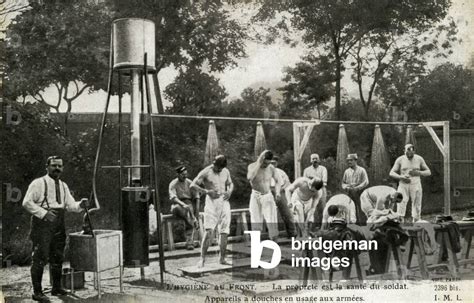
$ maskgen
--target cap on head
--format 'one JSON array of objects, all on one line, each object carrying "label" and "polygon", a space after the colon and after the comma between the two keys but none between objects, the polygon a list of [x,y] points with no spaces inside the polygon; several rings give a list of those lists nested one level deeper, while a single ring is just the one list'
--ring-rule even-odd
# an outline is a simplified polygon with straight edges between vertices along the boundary
[{"label": "cap on head", "polygon": [[310,160],[311,162],[315,161],[319,161],[320,159],[319,155],[315,153],[313,153],[312,155],[311,153]]},{"label": "cap on head", "polygon": [[404,148],[405,153],[406,152],[412,150],[410,151],[414,151],[414,145],[412,144],[406,144]]},{"label": "cap on head", "polygon": [[50,164],[52,160],[61,160],[63,159],[59,156],[50,156],[47,158],[47,162],[46,165],[49,165]]},{"label": "cap on head", "polygon": [[218,155],[214,158],[214,162],[213,163],[216,167],[221,168],[225,168],[227,165],[227,160],[225,156],[223,155]]},{"label": "cap on head", "polygon": [[182,165],[179,166],[175,168],[176,173],[180,174],[184,172],[185,170],[186,172],[186,166]]},{"label": "cap on head", "polygon": [[357,160],[358,158],[357,154],[355,153],[351,154],[348,154],[346,160]]}]

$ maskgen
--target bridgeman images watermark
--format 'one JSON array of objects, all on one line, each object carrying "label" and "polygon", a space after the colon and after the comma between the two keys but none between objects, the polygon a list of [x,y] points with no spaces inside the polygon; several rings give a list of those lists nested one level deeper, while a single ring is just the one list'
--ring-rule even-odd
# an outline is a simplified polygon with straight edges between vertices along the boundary
[{"label": "bridgeman images watermark", "polygon": [[[301,240],[291,237],[291,251],[297,253],[305,250],[320,251],[327,255],[337,251],[370,251],[378,249],[378,243],[374,240],[325,240],[321,237],[313,238],[309,237],[305,240]],[[260,231],[245,231],[245,233],[250,234],[251,254],[251,268],[273,269],[280,264],[282,254],[280,246],[275,242],[271,240],[267,240],[261,241],[260,235]],[[312,257],[296,256],[293,252],[291,255],[291,267],[319,267],[323,270],[328,270],[332,267],[348,267],[351,265],[349,257],[341,257],[337,256],[329,257]],[[265,248],[273,250],[272,257],[269,262],[261,260],[264,247]]]}]

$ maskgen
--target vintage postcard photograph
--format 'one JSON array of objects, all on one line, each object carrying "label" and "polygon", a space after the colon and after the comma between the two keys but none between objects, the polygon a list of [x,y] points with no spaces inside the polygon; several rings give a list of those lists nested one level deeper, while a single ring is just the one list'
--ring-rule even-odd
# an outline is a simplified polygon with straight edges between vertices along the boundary
[{"label": "vintage postcard photograph", "polygon": [[184,303],[289,302],[474,302],[474,253],[472,239],[474,227],[474,1],[468,0],[0,0],[0,244],[0,301],[5,302],[180,302]]}]

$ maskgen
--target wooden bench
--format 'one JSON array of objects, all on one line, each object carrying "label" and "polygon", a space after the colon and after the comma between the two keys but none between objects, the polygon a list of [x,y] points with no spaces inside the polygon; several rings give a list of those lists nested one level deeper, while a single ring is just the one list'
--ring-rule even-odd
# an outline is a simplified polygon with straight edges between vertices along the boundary
[{"label": "wooden bench", "polygon": [[474,258],[469,258],[471,246],[472,244],[472,234],[474,231],[474,221],[458,221],[456,222],[458,225],[464,240],[464,248],[463,246],[461,257],[462,259],[459,261],[460,265],[464,265],[465,268],[469,264],[474,263]]},{"label": "wooden bench", "polygon": [[[178,222],[183,222],[184,220],[175,216],[172,214],[162,214],[161,217],[162,228],[161,229],[162,234],[162,238],[167,240],[167,243],[164,243],[164,248],[171,251],[177,248],[186,248],[186,242],[181,242],[175,243],[174,239],[173,230],[173,223]],[[194,234],[194,241],[199,243],[203,236],[202,226],[201,222],[203,221],[201,212],[199,217],[200,227],[200,232]]]},{"label": "wooden bench", "polygon": [[404,227],[404,230],[408,232],[409,238],[409,247],[407,265],[406,264],[407,269],[410,269],[411,263],[413,256],[414,252],[416,251],[421,277],[424,279],[429,279],[429,274],[427,262],[426,257],[422,235],[424,230],[422,227]]},{"label": "wooden bench", "polygon": [[444,251],[447,251],[448,255],[448,262],[447,266],[452,276],[456,278],[459,276],[459,263],[455,252],[452,246],[450,236],[447,227],[442,225],[435,225],[435,229],[437,241],[440,245],[437,263],[438,266],[442,265]]},{"label": "wooden bench", "polygon": [[[307,286],[309,280],[324,280],[324,271],[319,267],[304,267],[301,271],[299,279],[303,286]],[[350,279],[351,270],[353,265],[355,265],[358,280],[362,282],[365,278],[365,274],[362,268],[360,263],[359,254],[353,253],[355,254],[351,254],[350,263],[349,267],[342,269],[344,279]],[[305,258],[307,257],[311,259],[314,257],[314,251],[311,249],[306,249],[302,251],[302,257]],[[332,283],[334,271],[331,267],[329,270],[329,275],[328,279]],[[325,257],[325,253],[319,250],[315,254],[320,258]]]},{"label": "wooden bench", "polygon": [[[162,214],[161,217],[162,226],[161,230],[163,239],[166,239],[164,246],[169,252],[178,248],[182,248],[186,247],[186,242],[180,242],[176,243],[174,239],[173,230],[173,223],[177,222],[181,222],[184,220],[176,217],[172,214]],[[236,234],[228,237],[230,242],[246,240],[249,241],[249,235],[244,233],[244,232],[249,230],[249,224],[247,219],[249,215],[249,208],[242,208],[240,209],[231,209],[231,216],[236,217]],[[204,213],[200,212],[198,220],[199,220],[199,233],[195,234],[194,239],[200,243],[204,235]],[[217,244],[219,235],[217,233],[213,239],[213,244]]]}]

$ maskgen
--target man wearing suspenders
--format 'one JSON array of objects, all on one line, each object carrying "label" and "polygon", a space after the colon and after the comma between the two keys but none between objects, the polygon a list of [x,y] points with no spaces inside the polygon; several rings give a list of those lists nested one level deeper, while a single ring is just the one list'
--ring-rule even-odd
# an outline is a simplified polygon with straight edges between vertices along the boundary
[{"label": "man wearing suspenders", "polygon": [[32,215],[30,237],[33,243],[33,250],[31,272],[32,283],[34,292],[32,296],[33,300],[43,302],[49,302],[49,298],[43,294],[41,284],[44,266],[49,262],[52,279],[52,295],[58,296],[67,294],[61,285],[63,255],[66,239],[64,216],[64,211],[80,212],[88,206],[88,199],[82,199],[77,203],[71,194],[67,185],[59,179],[63,169],[63,162],[61,158],[57,156],[52,156],[47,159],[46,169],[47,175],[34,180],[29,186],[22,204],[25,209]]}]

